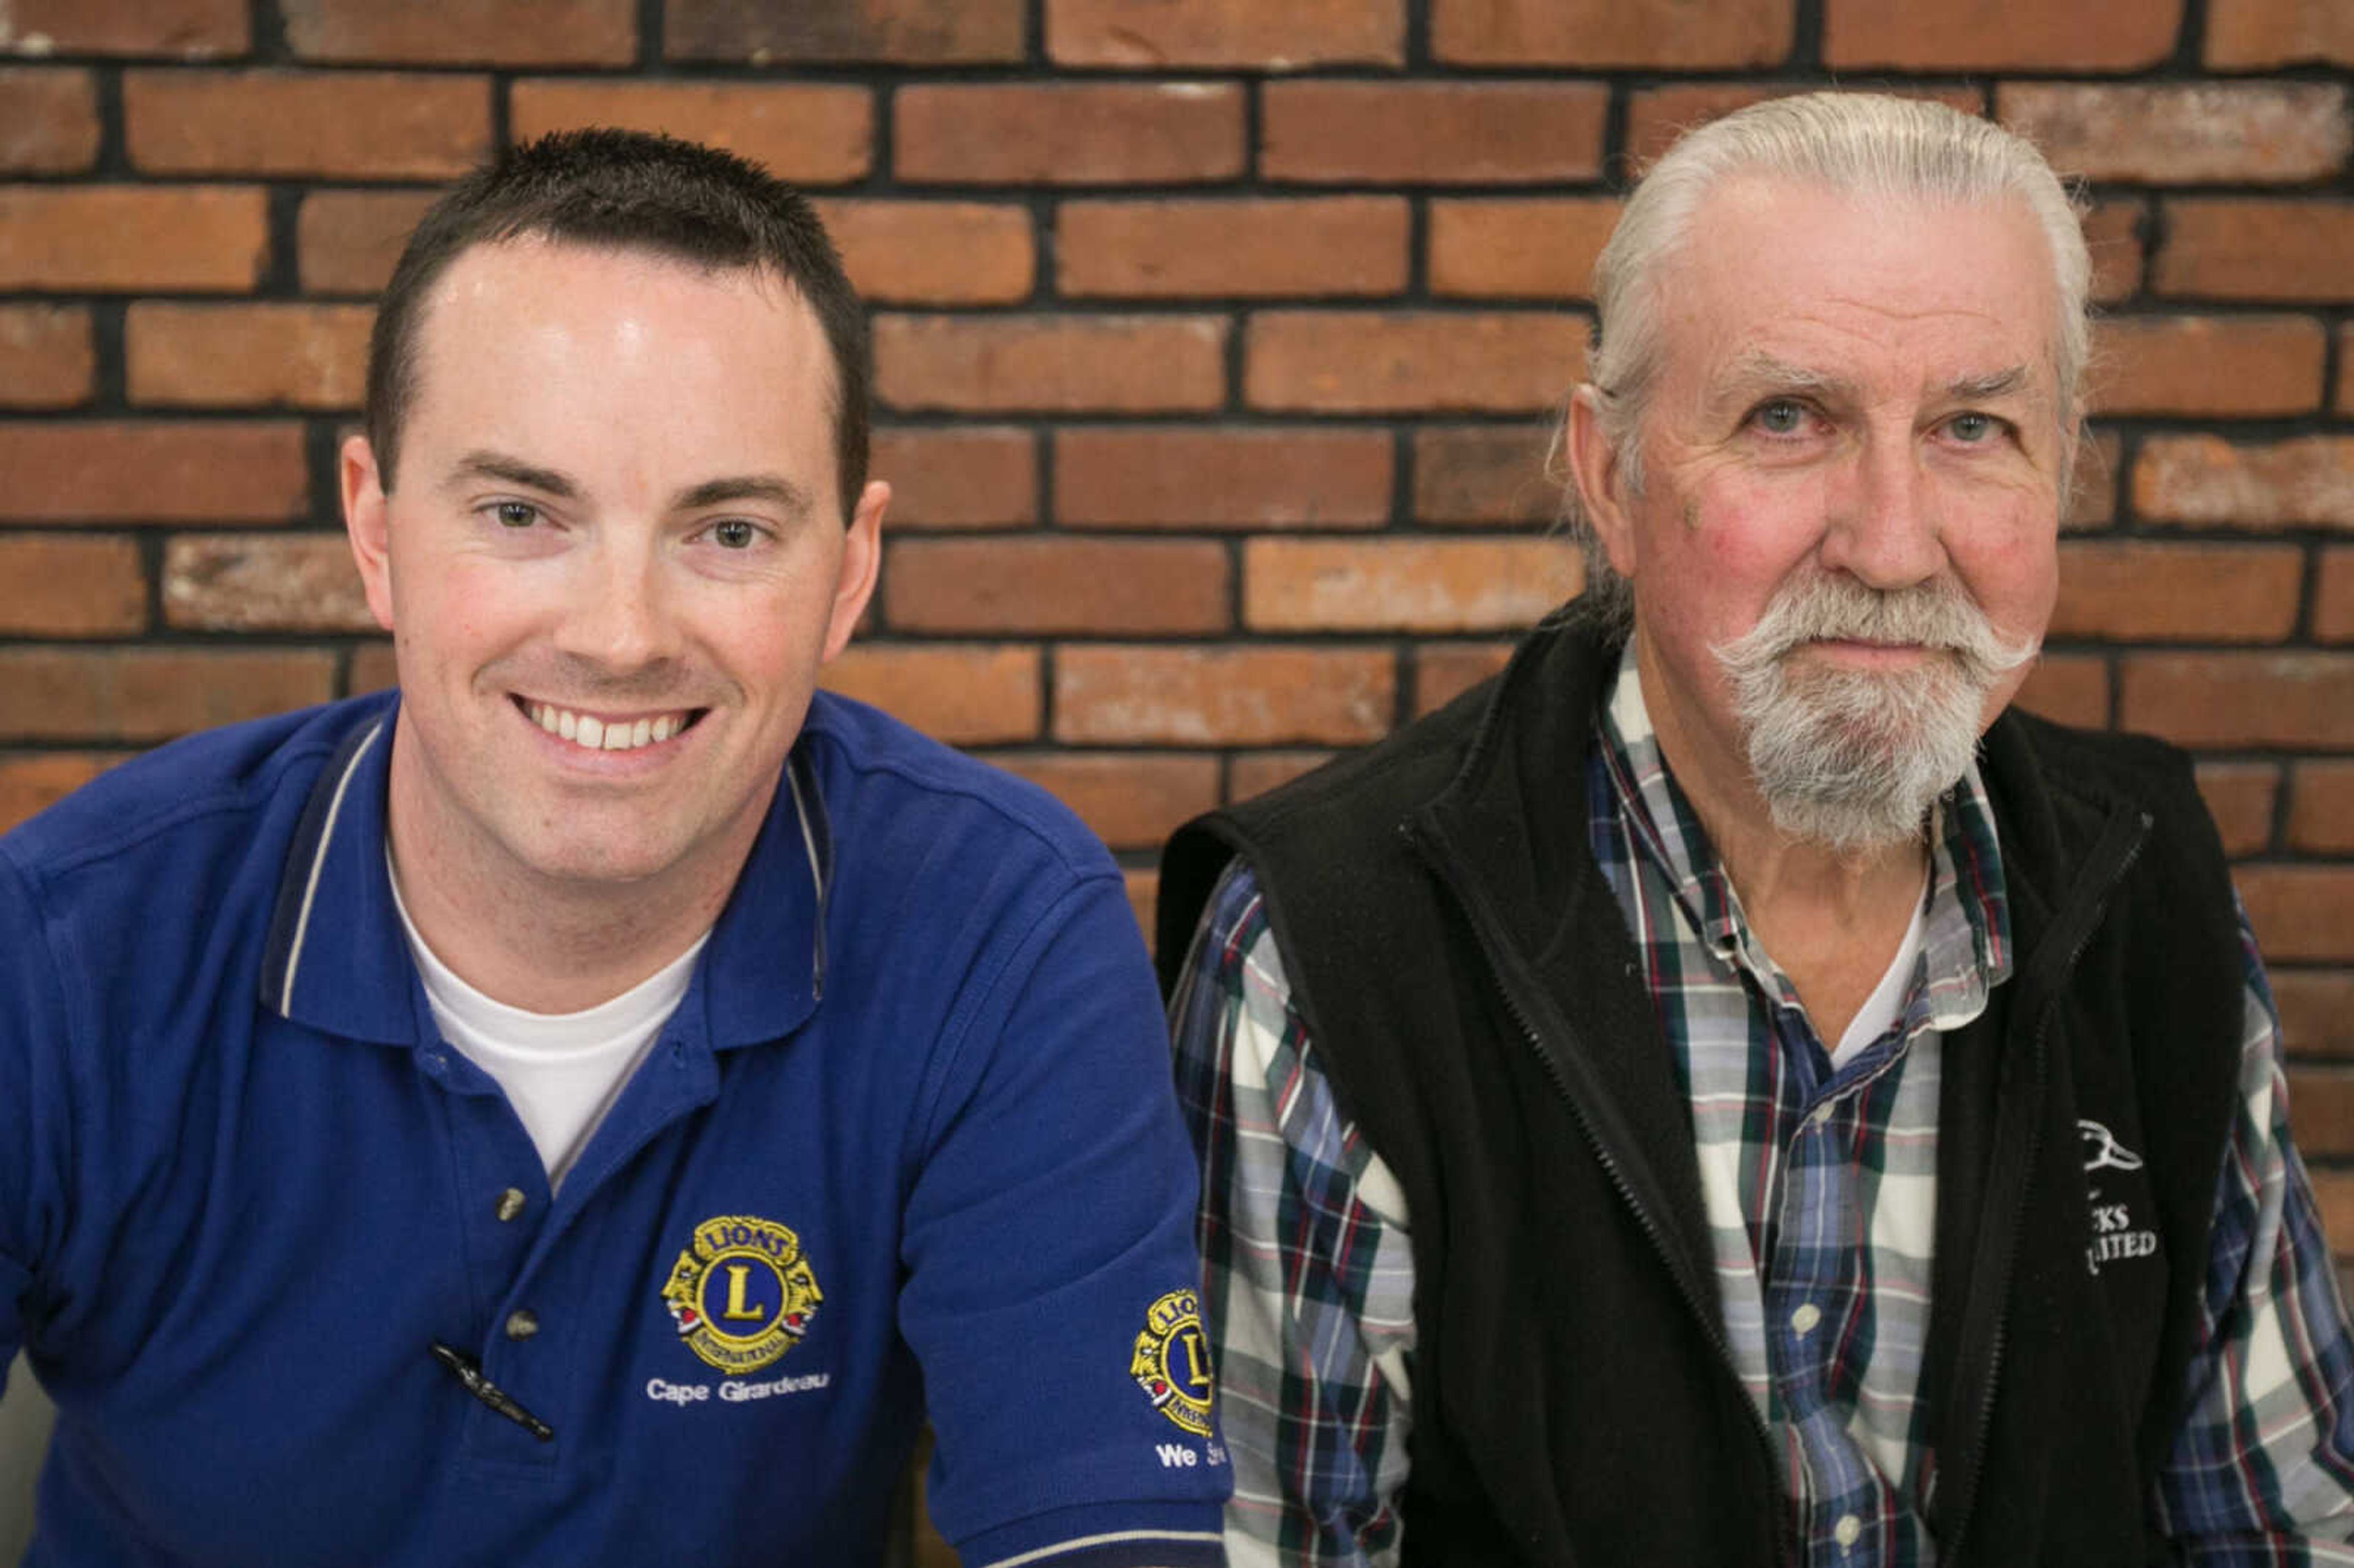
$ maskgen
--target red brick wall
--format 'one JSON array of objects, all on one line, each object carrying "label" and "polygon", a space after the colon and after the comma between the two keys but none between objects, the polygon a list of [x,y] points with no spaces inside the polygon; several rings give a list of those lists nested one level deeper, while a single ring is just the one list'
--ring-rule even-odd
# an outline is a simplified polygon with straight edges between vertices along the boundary
[{"label": "red brick wall", "polygon": [[337,536],[331,450],[356,400],[370,296],[427,191],[505,138],[594,120],[659,127],[737,146],[818,193],[876,314],[879,471],[897,488],[882,596],[833,683],[1054,788],[1121,852],[1147,900],[1152,847],[1182,817],[1383,733],[1494,667],[1512,633],[1575,583],[1540,468],[1543,418],[1581,370],[1585,275],[1628,168],[1691,120],[1796,84],[1891,83],[1999,115],[2090,178],[2105,328],[2098,445],[2075,506],[2059,623],[2029,701],[2071,721],[2153,729],[2195,749],[2273,969],[2296,1064],[2297,1118],[2341,1247],[2354,1252],[2354,6],[2332,0],[12,0],[0,48],[0,825],[132,749],[183,730],[384,683],[389,674]]}]

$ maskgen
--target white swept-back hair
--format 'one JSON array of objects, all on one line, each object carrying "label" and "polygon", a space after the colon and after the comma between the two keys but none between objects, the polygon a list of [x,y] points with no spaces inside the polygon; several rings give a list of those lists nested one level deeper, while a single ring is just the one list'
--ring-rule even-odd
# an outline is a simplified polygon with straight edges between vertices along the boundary
[{"label": "white swept-back hair", "polygon": [[[1811,184],[1864,199],[1970,207],[2021,198],[2043,232],[2052,258],[2058,314],[2051,342],[2062,425],[2073,427],[2079,415],[2090,340],[2090,260],[2076,202],[2032,143],[1993,122],[1934,101],[1869,93],[1823,91],[1762,101],[1695,129],[1678,141],[1638,183],[1594,267],[1591,291],[1596,313],[1588,370],[1601,429],[1630,492],[1642,488],[1638,433],[1659,366],[1661,276],[1690,238],[1693,215],[1713,189],[1734,177],[1759,176]],[[1564,486],[1564,518],[1586,547],[1588,596],[1624,626],[1631,618],[1631,595],[1606,560],[1569,486]]]}]

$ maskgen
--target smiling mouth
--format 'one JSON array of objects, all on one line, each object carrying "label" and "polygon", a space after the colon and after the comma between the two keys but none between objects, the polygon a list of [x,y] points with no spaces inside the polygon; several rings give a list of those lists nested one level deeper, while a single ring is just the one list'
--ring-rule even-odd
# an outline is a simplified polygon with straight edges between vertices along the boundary
[{"label": "smiling mouth", "polygon": [[546,732],[584,750],[613,752],[628,751],[667,741],[697,723],[708,709],[694,708],[631,717],[608,717],[574,711],[550,704],[516,697],[513,699],[525,717]]}]

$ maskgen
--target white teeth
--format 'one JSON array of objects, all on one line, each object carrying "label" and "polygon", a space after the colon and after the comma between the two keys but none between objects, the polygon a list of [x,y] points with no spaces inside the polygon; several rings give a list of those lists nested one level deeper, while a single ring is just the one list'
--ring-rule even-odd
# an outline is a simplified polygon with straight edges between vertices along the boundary
[{"label": "white teeth", "polygon": [[607,721],[563,709],[550,704],[535,703],[525,705],[526,716],[544,729],[588,750],[624,751],[666,741],[687,728],[687,715],[675,714],[641,719]]}]

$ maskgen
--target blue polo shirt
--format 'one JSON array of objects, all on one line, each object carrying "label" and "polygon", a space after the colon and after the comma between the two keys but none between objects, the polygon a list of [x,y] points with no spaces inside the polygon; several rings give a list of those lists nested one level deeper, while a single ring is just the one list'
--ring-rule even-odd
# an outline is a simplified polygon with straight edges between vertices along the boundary
[{"label": "blue polo shirt", "polygon": [[[398,699],[381,695],[196,736],[122,766],[0,841],[0,1367],[20,1341],[59,1410],[29,1559],[36,1565],[872,1563],[907,1451],[927,1412],[938,1433],[929,1510],[969,1564],[1214,1563],[1228,1470],[1213,1430],[1194,1298],[1193,1163],[1171,1097],[1163,1027],[1143,948],[1109,857],[1052,799],[854,704],[821,694],[684,1000],[554,1197],[528,1135],[493,1082],[437,1035],[393,903],[385,861],[385,783]],[[466,1384],[434,1346],[486,1378],[545,1437]]]}]

